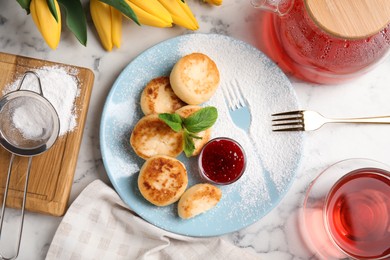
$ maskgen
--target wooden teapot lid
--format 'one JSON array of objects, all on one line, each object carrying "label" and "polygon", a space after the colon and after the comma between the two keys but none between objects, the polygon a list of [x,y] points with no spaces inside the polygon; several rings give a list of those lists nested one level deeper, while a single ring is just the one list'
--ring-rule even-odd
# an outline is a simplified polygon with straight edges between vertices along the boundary
[{"label": "wooden teapot lid", "polygon": [[355,39],[364,38],[376,34],[384,28],[390,23],[390,0],[305,0],[306,7],[313,20],[325,31],[336,36],[349,39]]}]

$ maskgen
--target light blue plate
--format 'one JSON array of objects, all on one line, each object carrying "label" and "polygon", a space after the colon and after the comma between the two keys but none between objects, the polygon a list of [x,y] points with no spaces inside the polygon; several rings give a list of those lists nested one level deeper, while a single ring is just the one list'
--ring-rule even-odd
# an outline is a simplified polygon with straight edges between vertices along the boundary
[{"label": "light blue plate", "polygon": [[[192,236],[215,236],[239,230],[259,220],[277,205],[288,190],[295,177],[302,153],[303,139],[302,133],[275,133],[271,131],[271,114],[299,108],[295,93],[289,81],[279,68],[262,53],[255,48],[243,42],[226,36],[213,34],[188,34],[162,42],[144,52],[132,61],[123,71],[115,82],[107,98],[102,116],[100,138],[103,161],[109,177],[114,187],[126,204],[144,219],[159,227],[172,232]],[[129,143],[131,132],[134,126],[143,115],[139,103],[141,93],[146,84],[153,78],[169,74],[174,64],[183,56],[194,52],[201,52],[211,57],[216,63],[220,71],[221,84],[214,96],[205,104],[217,107],[219,115],[218,119],[212,130],[212,137],[225,136],[237,140],[245,149],[247,156],[247,169],[242,178],[232,185],[220,186],[223,195],[221,200],[216,207],[205,213],[188,220],[181,220],[177,214],[177,203],[164,207],[156,207],[146,201],[139,192],[137,185],[138,172],[144,161],[134,153]],[[236,126],[230,117],[223,93],[223,89],[230,85],[241,88],[248,102],[251,113],[251,123],[250,136]],[[197,170],[196,158],[187,159],[183,154],[178,157],[186,166],[189,178],[189,187],[200,181]],[[272,189],[266,182],[270,179],[274,182]],[[255,153],[253,147],[257,148]],[[269,178],[265,178],[267,173]]]}]

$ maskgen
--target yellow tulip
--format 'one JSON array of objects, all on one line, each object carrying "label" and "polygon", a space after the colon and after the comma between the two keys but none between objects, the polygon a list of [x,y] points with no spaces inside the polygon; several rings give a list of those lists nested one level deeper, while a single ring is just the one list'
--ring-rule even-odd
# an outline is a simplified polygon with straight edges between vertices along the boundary
[{"label": "yellow tulip", "polygon": [[59,6],[56,0],[54,0],[58,18],[58,21],[54,18],[47,4],[46,0],[32,0],[30,4],[30,10],[33,20],[44,39],[50,48],[56,49],[58,45],[60,40],[61,30],[61,16]]}]

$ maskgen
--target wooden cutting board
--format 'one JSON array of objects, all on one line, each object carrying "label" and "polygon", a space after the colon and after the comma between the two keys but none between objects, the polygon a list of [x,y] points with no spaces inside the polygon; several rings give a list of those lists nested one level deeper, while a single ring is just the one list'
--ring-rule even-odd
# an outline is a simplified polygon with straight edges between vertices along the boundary
[{"label": "wooden cutting board", "polygon": [[[3,53],[0,52],[0,97],[3,95],[2,90],[7,86],[23,75],[25,71],[35,69],[46,66],[60,66],[69,71],[76,71],[76,76],[79,83],[79,89],[80,93],[75,101],[75,105],[77,113],[77,126],[75,130],[59,137],[51,149],[40,155],[33,157],[30,175],[26,204],[26,210],[58,216],[63,215],[66,210],[72,184],[81,142],[94,79],[94,73],[89,69],[46,61]],[[6,206],[10,207],[21,208],[28,158],[17,157],[14,162]],[[0,146],[0,199],[3,200],[6,178],[11,154]]]}]

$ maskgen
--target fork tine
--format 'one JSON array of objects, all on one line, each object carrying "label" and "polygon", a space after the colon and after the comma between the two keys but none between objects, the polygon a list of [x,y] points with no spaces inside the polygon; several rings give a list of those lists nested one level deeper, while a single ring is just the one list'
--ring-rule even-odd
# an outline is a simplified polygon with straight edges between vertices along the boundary
[{"label": "fork tine", "polygon": [[222,87],[223,94],[230,110],[235,110],[246,106],[246,101],[245,99],[241,88],[237,81],[225,85],[223,89]]},{"label": "fork tine", "polygon": [[230,86],[230,90],[234,101],[235,109],[237,109],[241,107],[242,107],[242,105],[239,93],[238,94],[237,87],[235,86]]},{"label": "fork tine", "polygon": [[272,126],[292,126],[290,127],[297,126],[303,126],[303,122],[289,122],[287,123],[282,123],[272,124]]},{"label": "fork tine", "polygon": [[274,122],[281,121],[295,121],[293,120],[297,121],[295,120],[303,121],[303,117],[302,116],[298,116],[296,117],[287,117],[275,119],[271,120]]},{"label": "fork tine", "polygon": [[273,129],[272,131],[276,132],[289,131],[304,131],[304,127],[293,127],[289,128],[283,128]]},{"label": "fork tine", "polygon": [[244,96],[243,90],[242,89],[237,79],[235,79],[236,93],[237,95],[236,96],[239,101],[239,103],[240,103],[242,107],[246,106],[247,101],[246,100]]},{"label": "fork tine", "polygon": [[227,103],[229,109],[233,109],[234,107],[233,103],[232,102],[232,98],[230,92],[228,88],[228,85],[225,85],[222,89],[225,100]]},{"label": "fork tine", "polygon": [[273,116],[277,116],[292,115],[297,114],[302,115],[302,112],[304,111],[300,110],[295,110],[297,111],[292,111],[277,113],[271,115]]},{"label": "fork tine", "polygon": [[272,122],[279,122],[277,123],[273,123],[271,127],[275,127],[271,130],[275,132],[290,131],[304,131],[304,124],[303,111],[301,110],[297,110],[295,111],[291,111],[272,114],[272,116],[282,116],[281,118],[277,118],[272,120]]}]

